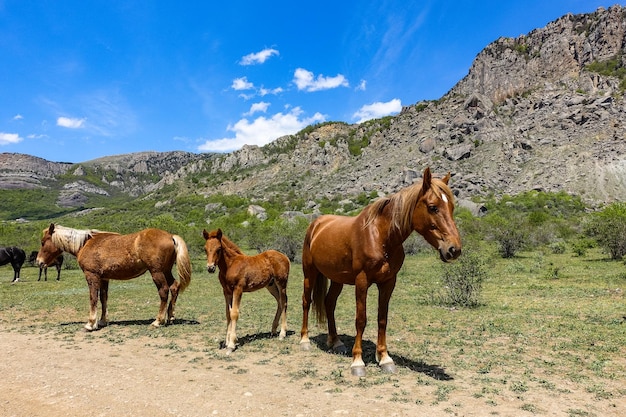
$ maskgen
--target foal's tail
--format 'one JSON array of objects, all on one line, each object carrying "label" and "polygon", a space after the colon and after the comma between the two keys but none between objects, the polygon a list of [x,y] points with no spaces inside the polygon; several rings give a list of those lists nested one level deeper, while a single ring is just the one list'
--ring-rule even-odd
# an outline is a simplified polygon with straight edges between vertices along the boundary
[{"label": "foal's tail", "polygon": [[179,283],[179,292],[183,292],[184,290],[189,284],[191,280],[191,264],[189,256],[187,247],[185,241],[181,237],[177,235],[173,235],[172,238],[174,243],[174,247],[176,254],[176,261],[178,273]]}]

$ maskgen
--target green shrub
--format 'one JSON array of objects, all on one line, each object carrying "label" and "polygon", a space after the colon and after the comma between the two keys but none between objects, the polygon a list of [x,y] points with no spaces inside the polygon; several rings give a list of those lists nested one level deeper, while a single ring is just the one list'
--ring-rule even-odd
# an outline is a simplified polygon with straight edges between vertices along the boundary
[{"label": "green shrub", "polygon": [[486,259],[477,253],[470,250],[465,250],[462,256],[456,261],[450,264],[445,264],[443,268],[441,280],[444,287],[440,298],[441,304],[458,307],[475,307],[480,304],[482,285],[487,276],[487,264]]},{"label": "green shrub", "polygon": [[613,260],[620,260],[626,253],[626,203],[618,202],[605,207],[602,211],[594,213],[584,227],[586,235],[594,238],[602,248],[608,252]]}]

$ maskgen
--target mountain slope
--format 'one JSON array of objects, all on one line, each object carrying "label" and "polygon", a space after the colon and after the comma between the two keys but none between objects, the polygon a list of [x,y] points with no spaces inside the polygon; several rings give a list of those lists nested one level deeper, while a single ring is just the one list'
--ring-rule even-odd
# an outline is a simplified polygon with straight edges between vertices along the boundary
[{"label": "mountain slope", "polygon": [[353,125],[337,122],[308,127],[296,135],[284,136],[263,147],[245,146],[239,151],[221,155],[178,152],[119,155],[73,165],[52,163],[30,157],[42,168],[25,170],[22,163],[6,161],[29,159],[24,155],[4,154],[0,156],[0,188],[40,186],[58,190],[70,183],[73,191],[87,196],[96,192],[121,193],[134,197],[166,189],[173,196],[184,194],[233,194],[259,199],[308,200],[394,192],[418,178],[427,165],[440,174],[450,171],[453,175],[452,186],[460,198],[468,199],[493,194],[515,194],[532,189],[577,194],[593,205],[626,199],[626,104],[624,97],[626,66],[626,8],[615,6],[582,15],[567,15],[518,38],[499,38],[479,53],[466,76],[441,99],[406,106],[399,115]]}]

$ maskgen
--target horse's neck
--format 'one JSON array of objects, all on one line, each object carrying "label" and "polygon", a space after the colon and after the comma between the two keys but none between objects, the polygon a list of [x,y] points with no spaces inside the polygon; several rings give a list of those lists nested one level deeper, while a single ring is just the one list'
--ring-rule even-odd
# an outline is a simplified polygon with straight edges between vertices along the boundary
[{"label": "horse's neck", "polygon": [[226,262],[230,262],[234,257],[244,254],[241,250],[235,243],[224,237],[222,239],[223,256],[222,257]]},{"label": "horse's neck", "polygon": [[387,248],[391,248],[399,246],[407,239],[412,231],[404,231],[397,228],[393,223],[393,212],[395,209],[393,202],[385,205],[376,217],[371,222],[370,227],[374,227],[378,229],[378,232],[384,244]]}]

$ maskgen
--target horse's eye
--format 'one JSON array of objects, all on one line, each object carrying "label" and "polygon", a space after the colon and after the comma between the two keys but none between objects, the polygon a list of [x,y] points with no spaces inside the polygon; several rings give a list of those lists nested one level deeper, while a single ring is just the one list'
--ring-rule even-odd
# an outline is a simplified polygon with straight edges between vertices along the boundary
[{"label": "horse's eye", "polygon": [[439,210],[437,206],[434,205],[430,205],[428,208],[429,212],[435,214],[437,214]]}]

